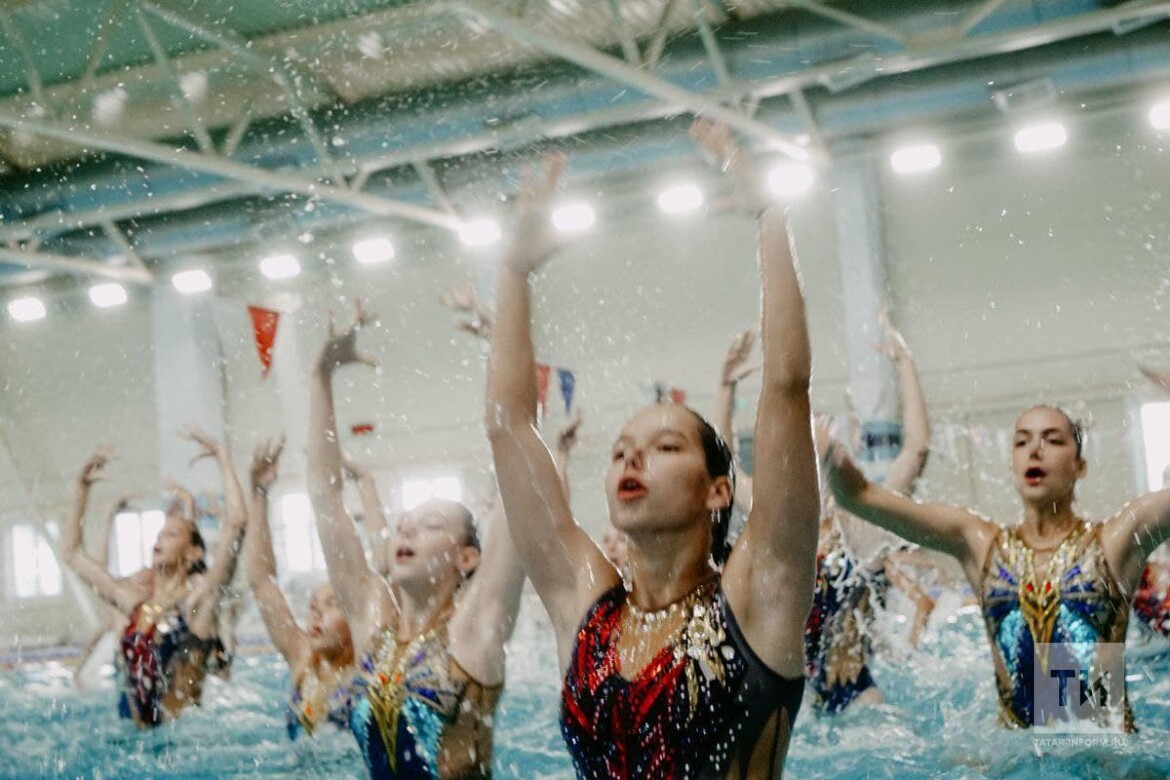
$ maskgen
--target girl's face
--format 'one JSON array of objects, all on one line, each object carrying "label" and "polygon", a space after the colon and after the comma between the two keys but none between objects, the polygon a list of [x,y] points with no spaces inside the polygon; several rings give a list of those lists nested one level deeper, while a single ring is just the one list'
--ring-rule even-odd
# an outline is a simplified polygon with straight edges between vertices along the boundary
[{"label": "girl's face", "polygon": [[180,568],[185,571],[190,569],[202,556],[203,550],[193,542],[193,527],[189,521],[175,515],[169,515],[165,521],[156,539],[152,554],[152,567],[157,570],[170,570]]},{"label": "girl's face", "polygon": [[1012,452],[1012,472],[1018,493],[1025,501],[1033,503],[1055,503],[1071,500],[1077,480],[1084,476],[1087,464],[1078,454],[1076,438],[1070,422],[1064,414],[1050,407],[1038,406],[1025,411],[1017,420],[1013,437]]},{"label": "girl's face", "polygon": [[330,584],[326,583],[319,586],[312,594],[309,604],[308,632],[312,649],[320,654],[332,656],[353,654],[353,645],[350,627]]},{"label": "girl's face", "polygon": [[421,504],[400,519],[390,540],[390,579],[397,584],[437,583],[449,578],[458,579],[471,573],[479,561],[479,551],[468,543],[468,532],[460,509],[452,502],[441,499],[431,499]]},{"label": "girl's face", "polygon": [[712,478],[708,472],[697,419],[688,409],[677,405],[657,405],[642,410],[628,420],[614,445],[605,483],[611,522],[618,531],[628,534],[646,531],[679,529],[698,519],[709,525],[712,510],[727,506],[731,499],[730,481],[726,477]]}]

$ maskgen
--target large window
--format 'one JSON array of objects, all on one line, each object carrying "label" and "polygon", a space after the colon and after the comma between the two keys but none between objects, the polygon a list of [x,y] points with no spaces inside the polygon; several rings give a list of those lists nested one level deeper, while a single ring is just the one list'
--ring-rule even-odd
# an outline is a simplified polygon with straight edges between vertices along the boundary
[{"label": "large window", "polygon": [[159,510],[148,510],[140,512],[121,512],[115,516],[114,535],[115,570],[119,576],[125,577],[153,565],[153,548],[165,519],[164,513]]},{"label": "large window", "polygon": [[429,479],[407,479],[402,482],[402,498],[404,511],[409,511],[430,498],[438,497],[456,501],[462,501],[462,485],[460,480],[453,476],[443,476]]},{"label": "large window", "polygon": [[15,594],[18,598],[60,595],[62,588],[61,570],[50,544],[33,524],[19,524],[12,527],[12,548]]},{"label": "large window", "polygon": [[1159,490],[1165,486],[1164,476],[1170,464],[1170,402],[1145,403],[1141,409],[1141,417],[1148,490]]},{"label": "large window", "polygon": [[278,526],[282,538],[279,547],[283,552],[285,571],[301,573],[325,570],[325,566],[322,552],[314,524],[314,518],[311,504],[308,495],[303,493],[290,493],[283,496],[280,503],[280,521]]}]

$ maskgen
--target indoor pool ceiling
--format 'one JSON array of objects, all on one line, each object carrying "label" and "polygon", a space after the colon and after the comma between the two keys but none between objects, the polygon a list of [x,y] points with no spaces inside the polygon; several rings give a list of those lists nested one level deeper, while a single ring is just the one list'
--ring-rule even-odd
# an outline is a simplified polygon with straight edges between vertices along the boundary
[{"label": "indoor pool ceiling", "polygon": [[388,220],[440,230],[456,229],[469,191],[503,185],[510,152],[530,152],[547,142],[572,138],[575,176],[619,173],[662,164],[691,152],[680,129],[695,111],[720,116],[776,152],[824,161],[851,142],[918,125],[993,121],[1003,113],[1071,103],[1109,107],[1132,100],[1170,75],[1170,2],[1083,0],[977,0],[718,2],[711,0],[471,0],[456,2],[363,0],[0,0],[0,262],[8,285],[51,274],[108,276],[149,285],[163,267],[191,255],[260,241],[278,224],[311,231]]}]

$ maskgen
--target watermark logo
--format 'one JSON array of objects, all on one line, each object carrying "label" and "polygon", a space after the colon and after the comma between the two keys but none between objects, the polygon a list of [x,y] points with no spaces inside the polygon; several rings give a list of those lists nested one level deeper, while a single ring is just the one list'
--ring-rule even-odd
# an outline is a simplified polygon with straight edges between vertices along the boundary
[{"label": "watermark logo", "polygon": [[1032,725],[1038,733],[1104,738],[1125,733],[1125,690],[1124,645],[1109,643],[1037,644],[1033,662],[1032,677],[1034,692]]}]

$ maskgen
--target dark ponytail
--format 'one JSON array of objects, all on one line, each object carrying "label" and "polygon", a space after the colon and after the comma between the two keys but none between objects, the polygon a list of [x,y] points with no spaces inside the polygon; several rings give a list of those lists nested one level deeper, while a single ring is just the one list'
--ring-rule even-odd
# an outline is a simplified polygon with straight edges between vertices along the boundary
[{"label": "dark ponytail", "polygon": [[728,539],[734,504],[735,478],[734,457],[731,449],[727,442],[703,416],[689,407],[684,407],[693,415],[697,422],[708,474],[713,479],[726,476],[730,482],[732,498],[727,505],[713,512],[711,547],[712,558],[717,566],[722,567],[731,551]]},{"label": "dark ponytail", "polygon": [[206,572],[208,567],[204,557],[206,553],[206,545],[201,533],[194,522],[192,522],[191,539],[191,544],[199,548],[203,554],[200,558],[190,565],[188,572],[189,575],[201,574]]}]

